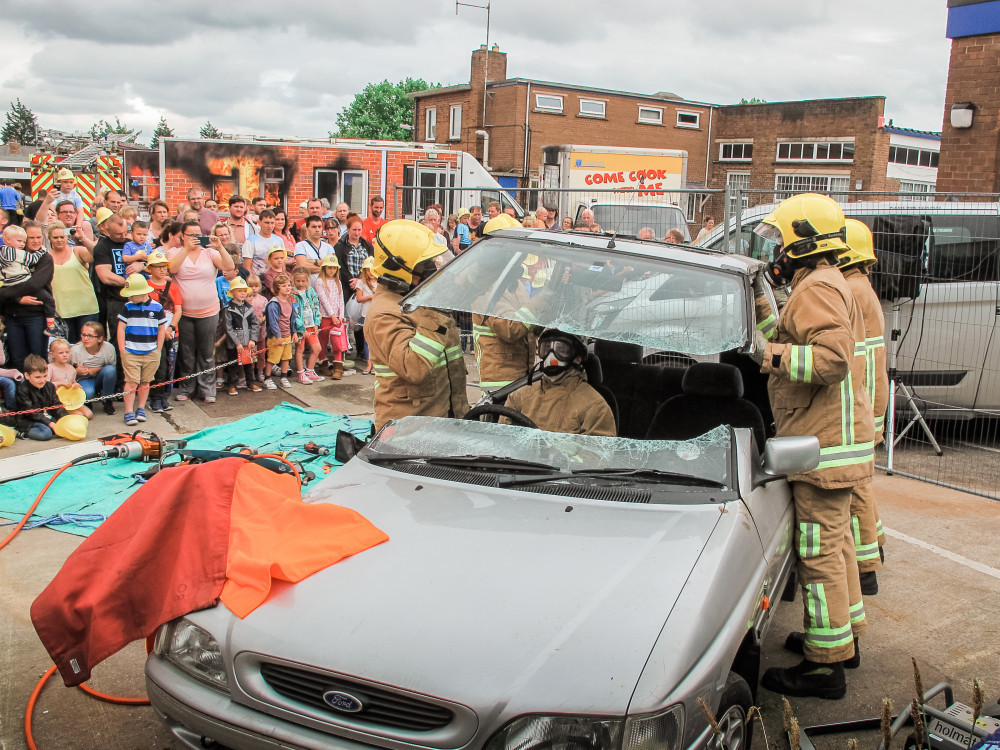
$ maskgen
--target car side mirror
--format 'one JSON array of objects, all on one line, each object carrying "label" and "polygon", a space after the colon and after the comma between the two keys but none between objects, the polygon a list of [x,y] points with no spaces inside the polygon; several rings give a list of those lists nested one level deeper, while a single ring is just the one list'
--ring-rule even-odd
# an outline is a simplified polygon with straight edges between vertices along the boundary
[{"label": "car side mirror", "polygon": [[818,438],[814,436],[796,436],[772,438],[767,440],[762,457],[760,471],[755,479],[755,486],[760,486],[789,475],[816,469],[820,460],[820,447]]}]

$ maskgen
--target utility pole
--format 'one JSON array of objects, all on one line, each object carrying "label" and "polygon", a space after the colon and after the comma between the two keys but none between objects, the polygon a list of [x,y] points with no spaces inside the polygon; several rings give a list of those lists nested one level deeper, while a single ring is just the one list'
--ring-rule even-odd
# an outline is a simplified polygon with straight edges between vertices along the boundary
[{"label": "utility pole", "polygon": [[456,15],[458,15],[460,6],[475,8],[485,10],[487,15],[486,34],[486,52],[484,70],[484,83],[482,113],[482,125],[486,126],[486,113],[487,95],[486,88],[488,80],[489,42],[489,37],[491,6],[489,0],[483,5],[472,3],[460,2],[456,0]]}]

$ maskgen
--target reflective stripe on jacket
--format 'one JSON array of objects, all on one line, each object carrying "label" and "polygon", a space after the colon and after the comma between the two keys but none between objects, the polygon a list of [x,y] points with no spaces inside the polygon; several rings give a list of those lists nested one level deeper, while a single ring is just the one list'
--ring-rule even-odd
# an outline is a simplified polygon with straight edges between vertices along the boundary
[{"label": "reflective stripe on jacket", "polygon": [[462,418],[469,410],[465,362],[461,348],[460,331],[454,319],[448,315],[429,308],[419,308],[410,314],[417,325],[417,332],[413,340],[424,351],[431,352],[431,346],[436,354],[435,370],[432,376],[436,380],[435,393],[441,394],[441,399],[447,399],[449,406],[445,415],[456,418]]},{"label": "reflective stripe on jacket", "polygon": [[885,323],[882,307],[877,295],[871,285],[869,276],[856,265],[842,272],[853,294],[861,309],[865,330],[865,352],[867,369],[865,383],[873,408],[876,445],[882,441],[889,396],[889,380],[886,365]]},{"label": "reflective stripe on jacket", "polygon": [[[778,436],[818,436],[821,449],[818,469],[788,477],[789,481],[802,481],[826,488],[848,487],[871,480],[874,468],[874,425],[870,398],[864,386],[866,369],[864,322],[862,312],[841,272],[834,266],[822,262],[816,269],[800,268],[792,279],[791,291],[772,338],[767,345],[761,371],[770,374],[768,388]],[[860,344],[860,356],[855,356]]]},{"label": "reflective stripe on jacket", "polygon": [[[480,387],[485,390],[496,390],[526,375],[534,363],[536,351],[535,336],[527,323],[503,318],[472,315],[473,335],[477,360],[480,372]],[[530,300],[519,286],[517,292],[507,292],[495,306],[495,311],[502,315],[517,312],[521,318],[532,316],[526,306]]]}]

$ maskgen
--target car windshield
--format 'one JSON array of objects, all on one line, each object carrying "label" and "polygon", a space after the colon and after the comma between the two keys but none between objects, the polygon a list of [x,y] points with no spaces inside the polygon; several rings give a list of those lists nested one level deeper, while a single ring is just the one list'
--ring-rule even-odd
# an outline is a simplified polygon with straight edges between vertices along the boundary
[{"label": "car windshield", "polygon": [[746,347],[748,338],[746,280],[740,273],[729,272],[671,259],[631,253],[584,244],[569,244],[530,240],[509,235],[489,237],[454,260],[405,299],[406,310],[423,306],[499,317],[571,333],[693,355],[706,355]]},{"label": "car windshield", "polygon": [[726,427],[718,427],[696,438],[687,440],[644,440],[550,432],[518,426],[441,418],[409,416],[390,423],[366,446],[367,453],[381,458],[395,456],[428,459],[479,455],[540,464],[559,472],[644,471],[668,472],[709,481],[725,488],[732,488],[730,473],[731,433]]}]

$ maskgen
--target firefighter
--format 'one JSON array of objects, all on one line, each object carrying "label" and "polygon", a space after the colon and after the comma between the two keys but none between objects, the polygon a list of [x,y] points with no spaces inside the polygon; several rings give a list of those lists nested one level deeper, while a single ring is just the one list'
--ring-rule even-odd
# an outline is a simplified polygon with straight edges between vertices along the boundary
[{"label": "firefighter", "polygon": [[[529,324],[504,318],[474,314],[472,318],[475,350],[480,376],[480,387],[485,391],[492,391],[503,387],[527,374],[535,361],[536,338]],[[520,311],[519,317],[525,318],[530,297],[519,281],[524,268],[519,265],[512,269],[503,283],[505,291],[492,309],[496,313],[513,317]],[[486,236],[499,229],[520,228],[520,224],[512,216],[501,214],[487,221],[484,230]]]},{"label": "firefighter", "polygon": [[586,342],[580,337],[549,328],[538,337],[537,350],[543,377],[527,387],[516,390],[508,397],[506,405],[522,413],[546,431],[606,436],[616,436],[616,427],[612,411],[605,400],[587,381],[583,363],[588,355]]},{"label": "firefighter", "polygon": [[797,572],[804,602],[804,659],[793,667],[768,669],[761,685],[780,694],[838,699],[846,695],[845,660],[857,660],[857,642],[866,629],[850,515],[852,489],[871,482],[874,468],[874,427],[871,403],[864,386],[865,357],[855,355],[857,342],[864,342],[864,324],[861,310],[837,265],[839,253],[846,251],[844,213],[833,199],[815,194],[801,194],[782,202],[754,231],[777,244],[776,258],[767,265],[767,278],[778,287],[790,284],[791,291],[771,337],[764,347],[761,371],[769,375],[768,389],[778,436],[816,435],[820,443],[820,461],[815,469],[789,477],[795,509],[795,548],[798,554]]},{"label": "firefighter", "polygon": [[374,237],[374,272],[380,279],[363,326],[376,379],[375,400],[375,428],[380,429],[388,420],[413,415],[461,418],[468,409],[463,362],[461,379],[455,369],[449,367],[449,350],[454,361],[458,334],[453,321],[447,316],[432,310],[418,310],[411,314],[402,313],[401,298],[435,270],[434,258],[447,250],[446,246],[437,242],[433,232],[419,223],[407,220],[393,220],[381,226]]},{"label": "firefighter", "polygon": [[[870,282],[867,269],[876,263],[871,230],[863,222],[853,219],[846,219],[846,242],[848,249],[840,254],[840,268],[861,309],[865,328],[864,353],[866,360],[866,374],[865,385],[873,409],[876,446],[882,442],[888,401],[889,384],[884,336],[885,322],[880,301]],[[855,540],[862,595],[875,595],[878,591],[877,572],[881,567],[881,552],[885,539],[871,483],[858,486],[852,496],[852,528]]]}]

